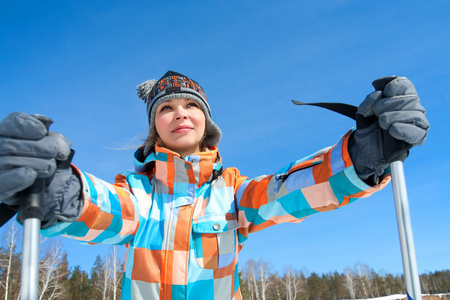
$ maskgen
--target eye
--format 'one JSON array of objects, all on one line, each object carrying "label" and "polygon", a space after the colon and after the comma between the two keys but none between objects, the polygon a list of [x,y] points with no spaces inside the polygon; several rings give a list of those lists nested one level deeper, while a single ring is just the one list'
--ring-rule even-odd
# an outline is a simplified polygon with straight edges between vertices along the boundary
[{"label": "eye", "polygon": [[193,101],[194,102],[189,102],[187,105],[187,107],[193,107],[200,108],[199,104],[198,103]]},{"label": "eye", "polygon": [[159,113],[160,112],[167,110],[170,110],[171,108],[171,106],[167,104],[163,104],[159,107],[158,111],[159,109]]}]

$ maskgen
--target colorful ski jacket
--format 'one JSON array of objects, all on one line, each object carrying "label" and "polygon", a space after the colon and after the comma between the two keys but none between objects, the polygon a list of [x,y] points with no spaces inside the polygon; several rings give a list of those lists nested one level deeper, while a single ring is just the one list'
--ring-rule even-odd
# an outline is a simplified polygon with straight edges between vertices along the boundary
[{"label": "colorful ski jacket", "polygon": [[118,175],[115,184],[109,184],[91,175],[78,171],[82,181],[84,205],[82,215],[76,223],[59,223],[43,231],[46,236],[65,235],[74,239],[92,244],[101,243],[125,245],[127,249],[122,288],[122,299],[241,299],[238,275],[238,254],[250,233],[284,222],[301,222],[305,217],[319,212],[332,210],[347,204],[360,197],[365,197],[382,188],[390,180],[388,175],[377,187],[370,187],[360,180],[355,172],[347,150],[348,134],[333,147],[289,164],[274,174],[250,179],[241,175],[236,168],[222,169],[217,148],[181,159],[177,154],[157,146],[156,152],[142,160],[139,149],[135,155],[135,172],[125,172]]}]

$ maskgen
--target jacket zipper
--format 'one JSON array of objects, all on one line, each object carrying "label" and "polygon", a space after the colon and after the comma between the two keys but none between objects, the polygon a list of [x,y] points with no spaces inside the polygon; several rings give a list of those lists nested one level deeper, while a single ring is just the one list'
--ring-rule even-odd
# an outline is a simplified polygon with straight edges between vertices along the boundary
[{"label": "jacket zipper", "polygon": [[278,191],[279,184],[281,181],[281,183],[285,182],[290,175],[296,172],[312,167],[323,162],[324,161],[317,161],[319,162],[314,162],[311,164],[302,168],[295,170],[291,172],[284,173],[275,175],[275,179],[276,181],[274,189],[274,192],[277,193]]}]

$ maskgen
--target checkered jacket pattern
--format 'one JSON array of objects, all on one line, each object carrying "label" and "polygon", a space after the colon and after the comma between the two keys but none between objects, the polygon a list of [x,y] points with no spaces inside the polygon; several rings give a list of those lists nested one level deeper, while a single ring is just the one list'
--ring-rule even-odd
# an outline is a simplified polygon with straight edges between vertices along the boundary
[{"label": "checkered jacket pattern", "polygon": [[250,179],[241,175],[236,168],[226,168],[218,178],[213,176],[213,171],[222,169],[217,148],[181,159],[177,154],[156,146],[156,153],[149,156],[143,161],[139,161],[135,155],[136,172],[127,172],[117,175],[115,184],[109,184],[93,176],[77,170],[82,180],[84,205],[82,215],[76,223],[61,223],[42,231],[47,236],[64,235],[89,244],[102,243],[124,245],[128,248],[122,286],[122,299],[241,299],[238,275],[238,254],[250,233],[284,222],[300,223],[305,217],[319,212],[332,210],[347,204],[358,198],[367,196],[385,186],[389,180],[389,175],[377,187],[370,187],[360,180],[355,172],[347,150],[348,134],[334,146],[303,159],[293,162],[272,175]]}]

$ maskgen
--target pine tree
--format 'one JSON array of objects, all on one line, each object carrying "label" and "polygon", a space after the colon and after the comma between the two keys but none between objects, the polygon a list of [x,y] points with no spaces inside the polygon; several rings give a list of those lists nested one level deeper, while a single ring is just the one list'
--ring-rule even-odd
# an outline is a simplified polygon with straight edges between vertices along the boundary
[{"label": "pine tree", "polygon": [[101,284],[104,266],[104,263],[100,256],[101,255],[97,255],[96,259],[92,268],[91,269],[90,279],[89,283],[91,287],[91,291],[90,289],[91,294],[89,299],[98,300],[102,299],[102,288]]},{"label": "pine tree", "polygon": [[62,258],[56,270],[57,273],[60,274],[60,283],[62,287],[62,291],[61,294],[60,299],[70,299],[71,297],[69,290],[70,290],[70,284],[69,277],[71,273],[69,269],[69,265],[67,252],[64,251]]},{"label": "pine tree", "polygon": [[328,293],[328,288],[325,282],[319,277],[317,273],[314,272],[308,277],[307,282],[307,286],[308,298],[312,300],[312,299],[316,299],[320,300],[323,299],[327,299]]},{"label": "pine tree", "polygon": [[74,269],[69,279],[70,287],[70,294],[72,300],[77,300],[90,299],[91,289],[89,277],[87,273],[83,270],[81,268],[78,264]]},{"label": "pine tree", "polygon": [[334,300],[348,298],[347,293],[345,289],[345,284],[343,276],[342,276],[336,271],[335,270],[332,274],[331,272],[326,274],[325,279],[329,288],[330,294],[331,294],[330,298]]}]

